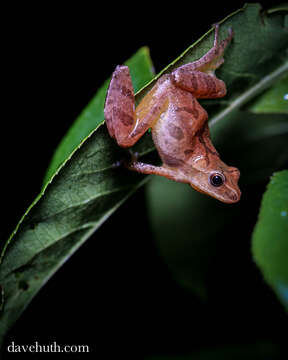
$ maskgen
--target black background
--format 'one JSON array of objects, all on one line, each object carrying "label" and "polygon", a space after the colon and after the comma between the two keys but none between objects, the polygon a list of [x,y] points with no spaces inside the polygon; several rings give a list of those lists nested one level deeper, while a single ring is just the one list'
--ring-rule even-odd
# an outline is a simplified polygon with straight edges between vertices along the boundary
[{"label": "black background", "polygon": [[[156,72],[164,67],[209,29],[211,25],[242,6],[244,2],[235,1],[225,4],[201,2],[166,2],[160,5],[139,2],[131,4],[95,4],[88,7],[68,4],[66,8],[53,7],[43,4],[40,8],[15,5],[5,12],[2,51],[4,62],[2,69],[5,77],[1,136],[2,212],[1,241],[7,238],[28,206],[39,192],[43,175],[55,148],[70,125],[117,64],[121,64],[143,45],[149,45]],[[281,341],[281,327],[286,321],[281,306],[257,273],[253,272],[251,281],[245,290],[259,297],[246,299],[246,304],[236,300],[224,304],[218,303],[216,296],[208,309],[203,304],[175,282],[159,255],[155,247],[148,223],[143,227],[145,209],[144,192],[140,190],[137,195],[128,201],[121,210],[112,216],[102,227],[58,272],[38,294],[7,337],[6,346],[13,341],[18,344],[47,343],[55,341],[60,344],[89,344],[95,357],[120,353],[138,359],[144,354],[188,352],[203,346],[209,347],[230,344],[247,344],[259,341]],[[274,1],[266,2],[262,6],[274,5]],[[125,225],[129,216],[129,228]],[[12,358],[11,354],[7,354],[3,357]],[[142,223],[140,235],[138,230]]]}]

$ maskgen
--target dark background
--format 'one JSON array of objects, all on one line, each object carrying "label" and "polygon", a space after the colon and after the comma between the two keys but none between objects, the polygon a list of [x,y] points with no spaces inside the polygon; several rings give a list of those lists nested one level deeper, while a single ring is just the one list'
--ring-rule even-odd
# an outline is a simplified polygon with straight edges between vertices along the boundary
[{"label": "dark background", "polygon": [[[212,283],[209,307],[205,305],[175,282],[155,247],[148,222],[143,226],[145,219],[145,195],[143,189],[104,224],[98,232],[68,261],[39,293],[8,335],[7,343],[29,344],[37,341],[45,344],[55,341],[60,344],[89,344],[96,357],[98,353],[104,354],[121,353],[136,359],[144,354],[159,353],[175,353],[195,350],[203,346],[208,347],[238,344],[252,344],[256,342],[282,342],[281,327],[287,323],[281,306],[255,270],[251,270],[251,280],[244,290],[252,295],[243,302],[243,297],[222,303],[217,294],[218,289]],[[1,242],[7,238],[40,189],[42,178],[55,148],[73,121],[89,101],[99,87],[110,75],[116,65],[122,63],[143,45],[149,46],[157,73],[207,31],[211,25],[242,6],[245,2],[235,1],[225,5],[210,1],[201,3],[167,2],[162,7],[146,3],[95,5],[99,8],[68,6],[64,9],[57,7],[12,7],[5,12],[2,51],[4,59],[3,71],[5,79],[1,140],[2,168],[2,213]],[[252,261],[240,255],[250,250],[243,248],[239,253],[239,267],[242,261]],[[263,6],[275,5],[274,1],[264,1]],[[130,221],[129,228],[124,225],[128,213]],[[221,258],[217,265],[221,270]]]}]

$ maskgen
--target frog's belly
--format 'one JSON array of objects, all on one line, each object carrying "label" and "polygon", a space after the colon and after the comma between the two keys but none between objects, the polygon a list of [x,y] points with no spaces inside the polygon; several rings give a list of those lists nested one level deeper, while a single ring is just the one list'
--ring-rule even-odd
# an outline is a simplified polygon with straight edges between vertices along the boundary
[{"label": "frog's belly", "polygon": [[167,110],[164,114],[163,112],[160,117],[154,125],[152,129],[152,135],[154,143],[164,164],[171,166],[176,166],[187,158],[187,154],[189,149],[191,150],[193,140],[191,137],[191,133],[187,131],[186,126],[191,127],[191,124],[184,125],[179,118],[179,115],[172,111]]}]

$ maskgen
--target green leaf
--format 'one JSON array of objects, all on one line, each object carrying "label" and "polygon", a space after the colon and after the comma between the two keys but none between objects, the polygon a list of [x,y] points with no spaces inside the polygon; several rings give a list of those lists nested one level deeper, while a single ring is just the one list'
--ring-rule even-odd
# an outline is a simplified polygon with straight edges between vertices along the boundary
[{"label": "green leaf", "polygon": [[[110,80],[109,78],[98,91],[72,125],[57,148],[53,156],[44,178],[44,184],[48,183],[47,182],[59,167],[71,154],[80,143],[84,139],[100,124],[103,123],[104,115],[104,105],[106,93]],[[148,47],[141,47],[129,60],[124,63],[129,66],[133,82],[133,86],[136,92],[143,87],[153,76],[153,67],[150,56]]]},{"label": "green leaf", "polygon": [[288,169],[274,174],[263,197],[258,221],[255,227],[253,235],[253,245],[252,249],[254,258],[268,284],[273,288],[278,297],[288,311]]},{"label": "green leaf", "polygon": [[[63,141],[57,149],[46,177],[48,179],[62,161],[96,125],[95,133],[90,133],[70,159],[66,160],[65,165],[51,183],[46,184],[39,195],[25,213],[11,236],[6,243],[2,252],[3,263],[0,268],[0,283],[3,288],[4,305],[0,301],[0,309],[4,309],[0,316],[0,343],[9,327],[13,324],[36,293],[47,280],[92,233],[145,181],[144,177],[131,175],[120,170],[115,171],[112,166],[119,158],[118,148],[103,126],[103,107],[108,80],[105,83],[75,122]],[[137,90],[153,76],[152,67],[148,49],[143,47],[132,58],[127,61],[134,79],[133,84]],[[10,244],[5,255],[5,249]]]},{"label": "green leaf", "polygon": [[[98,100],[90,107],[91,113],[83,112],[76,129],[80,130],[88,123],[86,130],[78,137],[77,131],[67,136],[67,142],[51,166],[47,176],[48,181],[37,198],[24,215],[4,247],[0,272],[0,282],[3,289],[5,301],[0,319],[0,338],[2,338],[41,287],[83,242],[141,185],[146,181],[147,177],[120,169],[114,169],[113,164],[127,153],[118,147],[108,135],[101,116],[105,90],[99,92],[99,107],[94,107]],[[224,115],[231,114],[252,98],[271,85],[287,70],[287,61],[285,57],[285,50],[288,45],[288,37],[283,25],[284,18],[281,12],[274,13],[269,16],[261,14],[259,5],[252,4],[246,6],[223,20],[220,31],[220,38],[226,37],[228,27],[233,26],[235,37],[225,56],[226,62],[219,70],[219,77],[225,80],[228,86],[228,95],[224,101],[206,101],[205,105],[214,119],[213,125],[215,129],[221,124],[228,126]],[[213,44],[214,30],[212,29],[167,67],[164,71],[169,71],[173,68],[196,59],[203,55]],[[135,149],[141,156],[153,150],[151,135],[147,134],[136,144]],[[135,102],[139,101],[163,72],[137,94]],[[250,33],[255,35],[252,43]],[[230,209],[231,216],[235,215]]]}]

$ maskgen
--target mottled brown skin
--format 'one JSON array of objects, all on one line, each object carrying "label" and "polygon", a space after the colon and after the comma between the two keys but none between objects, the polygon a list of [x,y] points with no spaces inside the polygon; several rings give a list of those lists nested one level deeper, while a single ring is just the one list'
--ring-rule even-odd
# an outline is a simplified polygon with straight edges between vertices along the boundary
[{"label": "mottled brown skin", "polygon": [[[135,109],[134,93],[128,66],[118,66],[114,72],[107,94],[104,112],[107,126],[110,136],[116,139],[117,143],[123,147],[131,147],[151,127],[153,140],[163,163],[162,166],[155,166],[132,160],[127,167],[131,170],[147,174],[156,174],[180,182],[187,183],[200,192],[207,194],[225,203],[234,203],[239,201],[241,193],[238,186],[238,181],[240,174],[238,168],[230,167],[222,162],[210,139],[207,113],[198,102],[196,98],[218,98],[226,95],[226,87],[224,82],[216,77],[213,71],[224,62],[223,56],[224,50],[233,37],[233,33],[230,28],[228,37],[219,43],[218,39],[219,25],[215,25],[215,33],[214,46],[200,59],[177,68],[170,74],[163,75]],[[219,181],[215,184],[215,175]]]}]

